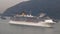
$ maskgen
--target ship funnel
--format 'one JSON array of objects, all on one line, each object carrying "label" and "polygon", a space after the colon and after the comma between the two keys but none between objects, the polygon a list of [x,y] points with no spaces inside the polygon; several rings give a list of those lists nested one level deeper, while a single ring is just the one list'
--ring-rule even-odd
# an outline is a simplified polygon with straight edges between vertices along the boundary
[{"label": "ship funnel", "polygon": [[25,16],[26,14],[25,10],[24,12],[23,10],[20,14],[20,15]]}]

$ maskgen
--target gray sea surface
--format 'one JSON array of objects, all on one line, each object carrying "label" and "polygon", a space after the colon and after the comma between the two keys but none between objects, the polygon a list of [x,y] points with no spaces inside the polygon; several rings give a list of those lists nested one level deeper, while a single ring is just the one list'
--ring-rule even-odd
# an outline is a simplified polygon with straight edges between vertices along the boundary
[{"label": "gray sea surface", "polygon": [[56,23],[53,28],[49,28],[39,27],[28,26],[16,25],[12,25],[8,23],[9,21],[9,19],[5,20],[0,19],[0,34],[60,34],[60,23]]}]

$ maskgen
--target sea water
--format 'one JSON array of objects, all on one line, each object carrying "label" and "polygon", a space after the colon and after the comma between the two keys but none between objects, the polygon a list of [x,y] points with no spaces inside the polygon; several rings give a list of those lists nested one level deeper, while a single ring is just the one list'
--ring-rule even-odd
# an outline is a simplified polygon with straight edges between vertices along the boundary
[{"label": "sea water", "polygon": [[9,19],[5,20],[0,19],[0,34],[60,34],[60,23],[56,23],[53,28],[49,28],[39,27],[28,26],[18,25],[12,25],[8,23],[9,21]]}]

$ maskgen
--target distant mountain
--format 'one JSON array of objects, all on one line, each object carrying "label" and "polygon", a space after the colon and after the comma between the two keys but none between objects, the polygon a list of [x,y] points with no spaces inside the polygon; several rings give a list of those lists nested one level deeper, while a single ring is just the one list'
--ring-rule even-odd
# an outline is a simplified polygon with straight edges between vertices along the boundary
[{"label": "distant mountain", "polygon": [[58,19],[56,18],[60,19],[60,0],[29,0],[31,1],[23,2],[22,2],[18,4],[7,9],[3,14],[3,16],[11,16],[15,15],[15,14],[20,12],[24,10],[25,11],[26,11],[28,15],[30,10],[32,11],[32,15],[37,16],[40,12],[44,12],[49,16],[52,18],[54,18]]}]

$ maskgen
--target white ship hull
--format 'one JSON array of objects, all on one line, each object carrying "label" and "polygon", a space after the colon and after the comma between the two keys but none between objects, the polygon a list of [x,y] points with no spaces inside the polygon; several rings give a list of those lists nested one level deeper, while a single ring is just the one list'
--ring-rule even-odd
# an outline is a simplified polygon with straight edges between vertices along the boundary
[{"label": "white ship hull", "polygon": [[12,21],[12,20],[8,22],[11,24],[15,24],[24,25],[35,26],[47,27],[52,27],[52,25],[42,22],[38,23],[27,22],[21,21]]}]

